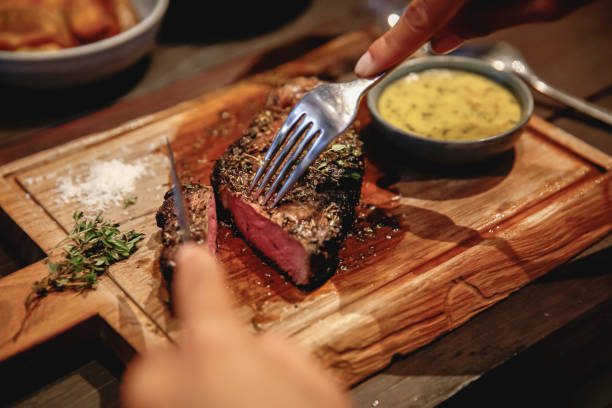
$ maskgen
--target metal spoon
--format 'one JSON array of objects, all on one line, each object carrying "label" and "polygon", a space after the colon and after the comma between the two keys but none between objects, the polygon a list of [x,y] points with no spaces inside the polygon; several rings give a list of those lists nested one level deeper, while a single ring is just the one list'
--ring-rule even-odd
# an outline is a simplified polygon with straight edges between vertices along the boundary
[{"label": "metal spoon", "polygon": [[612,112],[581,99],[566,93],[553,87],[540,79],[527,64],[523,56],[518,49],[504,42],[490,44],[467,44],[454,51],[452,54],[471,56],[487,60],[491,62],[493,67],[501,71],[513,72],[519,76],[536,90],[547,96],[612,126]]}]

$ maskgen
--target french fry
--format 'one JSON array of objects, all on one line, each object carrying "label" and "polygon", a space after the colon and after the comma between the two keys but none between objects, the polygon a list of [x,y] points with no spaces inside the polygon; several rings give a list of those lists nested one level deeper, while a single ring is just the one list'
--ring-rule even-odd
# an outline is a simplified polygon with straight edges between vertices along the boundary
[{"label": "french fry", "polygon": [[121,31],[125,31],[134,26],[138,23],[138,17],[132,5],[130,0],[105,0],[108,4],[110,9],[114,15],[117,21]]},{"label": "french fry", "polygon": [[26,1],[15,1],[9,2],[0,0],[0,49],[13,50],[36,47],[45,44],[55,44],[57,49],[76,45],[76,41],[70,32],[68,28],[62,8],[38,4],[34,5]]},{"label": "french fry", "polygon": [[138,18],[130,0],[0,0],[0,50],[31,51],[54,50],[71,47],[95,41],[112,36],[128,29],[137,24]]},{"label": "french fry", "polygon": [[119,32],[119,26],[109,14],[102,3],[97,0],[69,0],[66,6],[66,10],[69,24],[71,30],[75,36],[84,41],[89,42],[94,41],[114,35]]}]

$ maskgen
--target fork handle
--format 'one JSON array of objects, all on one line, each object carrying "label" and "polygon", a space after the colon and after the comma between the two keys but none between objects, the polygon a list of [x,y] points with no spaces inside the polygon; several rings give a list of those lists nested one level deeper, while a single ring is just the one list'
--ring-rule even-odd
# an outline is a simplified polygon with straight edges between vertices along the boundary
[{"label": "fork handle", "polygon": [[371,78],[360,78],[354,81],[355,85],[362,88],[362,93],[364,93],[374,86],[376,84],[386,76],[390,71],[385,71]]},{"label": "fork handle", "polygon": [[360,78],[347,82],[339,84],[342,87],[333,88],[329,88],[329,94],[324,96],[331,99],[335,101],[335,97],[340,95],[344,99],[344,103],[348,106],[356,107],[364,94],[384,77],[389,71],[385,71],[372,78]]}]

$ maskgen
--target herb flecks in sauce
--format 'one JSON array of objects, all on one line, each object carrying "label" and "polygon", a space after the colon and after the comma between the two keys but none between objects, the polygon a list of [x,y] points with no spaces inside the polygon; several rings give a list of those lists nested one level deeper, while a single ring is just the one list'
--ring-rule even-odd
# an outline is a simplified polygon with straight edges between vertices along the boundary
[{"label": "herb flecks in sauce", "polygon": [[521,107],[513,94],[503,86],[483,76],[465,71],[441,69],[431,69],[418,73],[412,73],[394,82],[385,88],[379,99],[378,108],[382,117],[398,128],[419,136],[442,140],[474,140],[493,136],[511,129],[517,124],[521,116]]}]

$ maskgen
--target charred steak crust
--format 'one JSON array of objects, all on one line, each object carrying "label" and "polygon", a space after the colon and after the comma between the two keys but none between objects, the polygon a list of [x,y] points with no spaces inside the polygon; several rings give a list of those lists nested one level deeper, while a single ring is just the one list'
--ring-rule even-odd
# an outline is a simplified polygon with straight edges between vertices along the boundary
[{"label": "charred steak crust", "polygon": [[[216,222],[216,211],[212,187],[192,183],[184,185],[184,190],[187,216],[190,217],[190,240],[202,244],[206,243],[209,249],[213,252],[216,244],[215,239],[217,227]],[[160,268],[167,281],[171,282],[173,269],[175,265],[175,256],[180,243],[179,228],[178,221],[175,214],[173,191],[169,190],[164,196],[165,200],[155,215],[158,227],[162,228],[161,239],[163,245],[160,256]]]},{"label": "charred steak crust", "polygon": [[[337,252],[354,220],[355,208],[359,200],[364,167],[361,141],[352,127],[340,136],[309,168],[299,181],[275,208],[269,209],[252,200],[246,193],[253,176],[278,130],[292,108],[302,95],[320,83],[316,78],[298,78],[271,93],[263,109],[253,120],[245,135],[230,146],[216,162],[211,179],[219,205],[219,216],[226,218],[230,215],[247,241],[285,272],[299,285],[310,285],[327,278],[333,271]],[[305,262],[298,259],[304,250]]]}]

